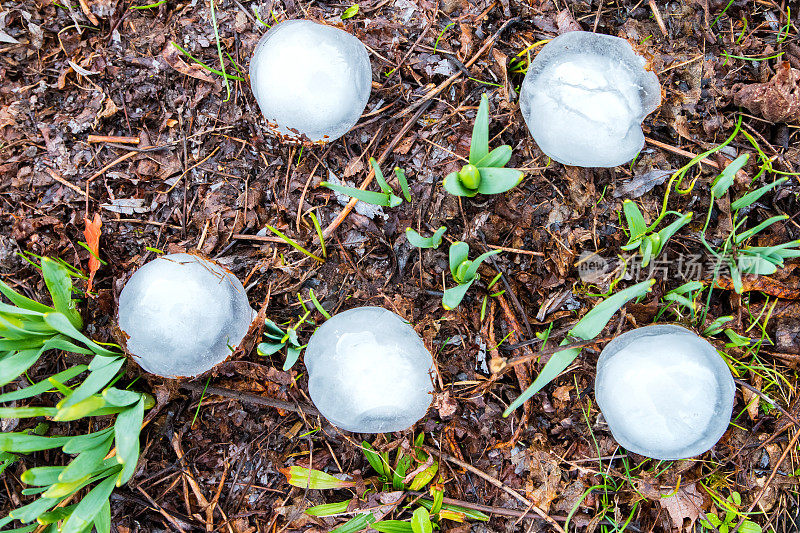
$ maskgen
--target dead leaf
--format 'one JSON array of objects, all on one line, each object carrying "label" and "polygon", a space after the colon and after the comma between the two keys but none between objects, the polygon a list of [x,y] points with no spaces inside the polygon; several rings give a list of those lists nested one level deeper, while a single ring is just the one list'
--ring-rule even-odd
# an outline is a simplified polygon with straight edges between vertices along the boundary
[{"label": "dead leaf", "polygon": [[566,10],[559,11],[556,16],[556,24],[558,29],[558,33],[562,34],[573,31],[581,31],[581,27],[569,10],[565,9]]},{"label": "dead leaf", "polygon": [[[679,530],[688,532],[693,530],[694,524],[700,515],[703,502],[703,497],[699,492],[695,484],[691,483],[687,485],[683,485],[673,494],[663,497],[659,500],[661,507],[667,511],[673,523],[673,527]],[[689,521],[687,525],[686,520]]]},{"label": "dead leaf", "polygon": [[183,74],[199,80],[211,83],[216,83],[216,80],[212,77],[199,65],[195,63],[187,64],[181,57],[181,52],[170,42],[162,52],[161,56],[168,65],[177,71]]},{"label": "dead leaf", "polygon": [[449,390],[444,392],[444,393],[436,395],[434,399],[433,404],[439,413],[440,417],[444,419],[453,415],[457,409],[457,403],[451,398]]},{"label": "dead leaf", "polygon": [[89,273],[89,277],[86,290],[87,294],[91,292],[94,277],[101,264],[99,260],[99,241],[101,234],[101,230],[102,222],[99,213],[95,213],[93,220],[91,222],[88,218],[84,218],[85,225],[84,234],[87,245],[91,253],[88,261]]},{"label": "dead leaf", "polygon": [[789,62],[783,62],[771,80],[765,83],[737,84],[733,86],[734,98],[734,104],[740,105],[772,122],[783,122],[800,120],[800,88],[797,83],[800,79],[800,70],[792,68]]},{"label": "dead leaf", "polygon": [[[800,289],[787,286],[771,278],[764,276],[750,275],[742,275],[742,293],[749,292],[758,291],[774,297],[785,299],[800,299]],[[726,290],[734,290],[732,278],[719,278],[716,283],[716,287]]]}]

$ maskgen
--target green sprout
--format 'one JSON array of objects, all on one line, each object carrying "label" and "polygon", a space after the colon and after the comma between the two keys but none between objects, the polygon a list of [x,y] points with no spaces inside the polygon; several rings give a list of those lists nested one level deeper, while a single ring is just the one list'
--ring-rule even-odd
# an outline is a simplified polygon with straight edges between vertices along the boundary
[{"label": "green sprout", "polygon": [[[382,192],[377,192],[365,190],[359,188],[344,186],[323,181],[320,185],[335,191],[369,204],[386,207],[397,207],[403,203],[403,199],[397,196],[391,186],[387,183],[381,170],[377,162],[374,158],[370,158],[369,162],[374,170],[376,180]],[[404,170],[395,166],[394,171],[401,189],[401,193],[407,202],[411,202],[411,196]]]},{"label": "green sprout", "polygon": [[773,216],[749,229],[741,230],[747,220],[743,213],[768,192],[785,182],[788,178],[784,177],[748,193],[730,203],[733,229],[718,248],[711,247],[704,236],[710,222],[714,201],[724,196],[732,185],[737,171],[742,168],[747,161],[748,155],[741,155],[727,166],[714,181],[711,188],[712,200],[709,205],[704,226],[700,235],[701,241],[706,248],[717,260],[716,272],[723,265],[727,265],[730,271],[735,293],[742,293],[742,274],[771,275],[784,265],[784,259],[800,257],[800,239],[771,246],[749,246],[748,241],[773,224],[789,219],[787,215]]},{"label": "green sprout", "polygon": [[500,253],[500,250],[492,250],[481,255],[471,262],[468,258],[469,246],[464,242],[458,241],[451,244],[449,251],[449,264],[452,277],[457,284],[456,286],[445,290],[442,301],[442,305],[445,310],[451,310],[457,307],[461,302],[467,291],[474,282],[479,279],[478,269],[483,262],[491,256]]},{"label": "green sprout", "polygon": [[446,227],[442,226],[434,232],[431,237],[423,237],[412,228],[406,228],[406,237],[410,245],[419,248],[430,248],[437,249],[441,244],[443,235],[446,231]]},{"label": "green sprout", "polygon": [[674,214],[679,217],[670,224],[659,231],[655,232],[655,227],[660,223],[660,219],[648,226],[645,222],[642,214],[637,205],[632,200],[625,200],[623,204],[623,210],[628,228],[629,238],[628,243],[621,247],[623,250],[630,251],[638,248],[642,256],[642,267],[647,267],[651,260],[657,259],[668,241],[677,231],[690,222],[693,215],[692,211],[685,214],[667,210],[666,214]]},{"label": "green sprout", "polygon": [[486,194],[497,194],[505,192],[519,184],[524,176],[524,172],[514,169],[504,168],[511,158],[513,149],[508,145],[500,146],[489,152],[489,132],[488,97],[483,93],[473,128],[468,164],[463,166],[460,171],[451,173],[444,178],[443,187],[452,195],[459,196],[473,197],[479,193]]},{"label": "green sprout", "polygon": [[[410,456],[399,447],[392,461],[388,452],[378,452],[367,442],[362,442],[362,452],[377,476],[366,480],[380,486],[381,492],[405,491],[418,492],[429,486],[430,499],[421,497],[412,502],[418,505],[408,520],[386,520],[376,521],[373,513],[353,509],[353,499],[314,506],[306,510],[307,515],[320,517],[355,514],[353,518],[331,531],[342,533],[355,533],[369,528],[384,533],[429,533],[441,527],[441,520],[445,519],[463,523],[468,519],[488,522],[489,516],[479,511],[451,504],[444,504],[444,491],[441,485],[430,485],[439,471],[439,462],[423,448],[424,432],[416,436]],[[294,466],[280,471],[286,476],[289,485],[304,489],[342,489],[351,488],[356,484],[351,481],[344,481],[320,471]]]},{"label": "green sprout", "polygon": [[[734,530],[738,518],[743,516],[739,509],[741,506],[741,495],[734,490],[727,499],[723,499],[718,495],[704,485],[704,486],[723,512],[719,514],[712,512],[705,513],[705,518],[701,518],[700,523],[704,530],[717,531],[720,533],[728,533]],[[762,533],[762,528],[757,524],[749,520],[744,520],[737,530],[742,533]]]},{"label": "green sprout", "polygon": [[259,344],[257,348],[258,354],[264,356],[269,356],[274,354],[285,348],[286,350],[286,358],[283,367],[284,372],[288,370],[296,363],[305,345],[301,345],[298,339],[297,333],[297,329],[307,322],[311,310],[307,310],[305,314],[301,317],[295,325],[284,330],[274,322],[268,319],[265,320],[265,330],[264,334],[267,341]]},{"label": "green sprout", "polygon": [[359,13],[359,4],[356,3],[347,8],[341,15],[341,19],[344,20],[352,18]]}]

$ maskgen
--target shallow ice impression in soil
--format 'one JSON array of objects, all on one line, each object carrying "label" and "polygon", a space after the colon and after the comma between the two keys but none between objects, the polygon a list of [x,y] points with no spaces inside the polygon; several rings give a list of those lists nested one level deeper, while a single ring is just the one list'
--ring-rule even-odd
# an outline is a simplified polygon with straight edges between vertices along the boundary
[{"label": "shallow ice impression in soil", "polygon": [[320,326],[310,339],[305,354],[305,362],[309,375],[309,393],[315,405],[332,424],[345,430],[362,433],[382,433],[407,429],[424,416],[432,400],[432,383],[429,373],[432,367],[432,357],[413,328],[394,312],[378,307],[360,307],[337,314]]},{"label": "shallow ice impression in soil", "polygon": [[626,449],[644,456],[667,460],[692,457],[707,451],[721,438],[728,426],[733,408],[735,387],[731,373],[722,358],[711,344],[685,328],[671,325],[653,325],[632,330],[617,337],[604,348],[598,361],[595,388],[597,403],[616,441]]},{"label": "shallow ice impression in soil", "polygon": [[587,167],[611,167],[623,164],[634,158],[644,145],[644,137],[641,127],[641,121],[661,104],[661,91],[657,76],[644,68],[645,60],[635,53],[627,41],[618,37],[579,31],[561,34],[545,45],[530,65],[521,88],[520,104],[523,116],[536,142],[545,154],[563,164]]},{"label": "shallow ice impression in soil", "polygon": [[370,94],[372,77],[370,63],[366,48],[356,37],[340,29],[304,20],[290,20],[274,25],[259,41],[250,64],[250,76],[252,91],[265,118],[273,130],[290,140],[299,141],[325,142],[339,138],[355,125],[365,108]]},{"label": "shallow ice impression in soil", "polygon": [[119,328],[128,335],[127,348],[144,371],[166,377],[186,377],[199,375],[225,360],[242,340],[251,324],[253,316],[244,288],[239,280],[216,263],[191,254],[172,254],[156,258],[137,270],[131,277],[120,294],[118,317]]}]

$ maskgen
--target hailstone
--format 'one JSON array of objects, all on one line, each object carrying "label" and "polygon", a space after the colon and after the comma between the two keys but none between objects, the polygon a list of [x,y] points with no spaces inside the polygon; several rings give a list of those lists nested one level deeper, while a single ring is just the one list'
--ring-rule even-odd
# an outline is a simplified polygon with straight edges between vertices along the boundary
[{"label": "hailstone", "polygon": [[617,337],[606,345],[598,359],[595,392],[597,403],[616,441],[626,449],[648,457],[665,460],[681,459],[696,456],[708,450],[721,438],[728,426],[733,408],[735,387],[730,371],[722,358],[711,344],[685,328],[672,325],[653,325],[632,330]]},{"label": "hailstone", "polygon": [[259,40],[250,64],[250,80],[253,93],[270,129],[289,141],[300,142],[326,142],[339,138],[354,126],[365,109],[371,90],[371,67],[366,48],[359,39],[340,29],[306,20],[288,20],[275,25]]},{"label": "hailstone", "polygon": [[305,362],[309,376],[309,393],[318,410],[334,425],[345,430],[361,433],[382,433],[407,429],[425,415],[432,400],[433,388],[430,373],[432,369],[432,358],[421,339],[410,325],[397,314],[380,307],[360,307],[337,314],[320,326],[310,339],[305,352]]},{"label": "hailstone", "polygon": [[643,147],[645,141],[641,126],[643,119],[661,104],[661,90],[657,76],[644,68],[646,60],[637,54],[626,40],[612,36],[580,31],[573,31],[558,36],[544,46],[529,66],[521,88],[520,105],[523,116],[534,139],[544,153],[553,159],[566,165],[589,167],[612,167],[623,164],[634,158]]},{"label": "hailstone", "polygon": [[216,263],[191,254],[181,253],[158,257],[138,269],[126,283],[119,297],[118,326],[126,338],[126,349],[145,371],[165,377],[193,377],[209,370],[226,359],[244,338],[254,317],[243,286],[235,276]]}]

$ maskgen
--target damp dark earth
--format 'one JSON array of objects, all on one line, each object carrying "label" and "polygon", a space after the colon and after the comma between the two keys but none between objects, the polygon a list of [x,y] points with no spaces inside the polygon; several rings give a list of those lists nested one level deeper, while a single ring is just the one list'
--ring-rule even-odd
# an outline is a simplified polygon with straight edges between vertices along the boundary
[{"label": "damp dark earth", "polygon": [[542,0],[370,0],[358,3],[297,0],[22,0],[0,6],[0,530],[24,532],[459,532],[796,532],[800,527],[800,402],[797,395],[800,336],[800,7],[787,0]]}]

